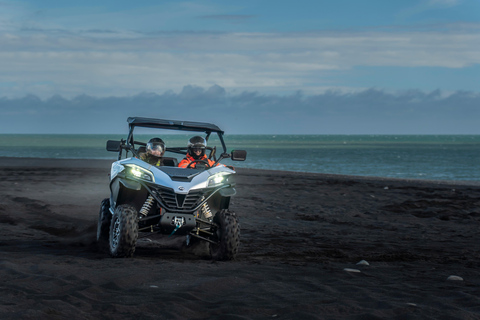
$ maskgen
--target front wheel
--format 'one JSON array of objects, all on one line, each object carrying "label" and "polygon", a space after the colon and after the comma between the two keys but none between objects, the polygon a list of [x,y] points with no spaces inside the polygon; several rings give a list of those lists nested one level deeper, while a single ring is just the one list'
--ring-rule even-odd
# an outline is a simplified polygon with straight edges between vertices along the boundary
[{"label": "front wheel", "polygon": [[98,219],[97,230],[97,237],[96,239],[98,244],[102,245],[107,243],[109,238],[110,225],[111,219],[111,215],[109,211],[110,205],[109,199],[107,198],[101,202],[101,205]]},{"label": "front wheel", "polygon": [[112,217],[110,228],[110,238],[109,236],[110,252],[111,256],[116,257],[132,257],[135,250],[136,243],[138,236],[138,214],[136,209],[131,205],[125,204],[119,206],[116,208]]},{"label": "front wheel", "polygon": [[240,227],[235,213],[228,210],[222,210],[215,215],[214,222],[218,225],[211,239],[216,242],[216,244],[210,243],[210,251],[212,259],[223,261],[235,259],[239,245]]}]

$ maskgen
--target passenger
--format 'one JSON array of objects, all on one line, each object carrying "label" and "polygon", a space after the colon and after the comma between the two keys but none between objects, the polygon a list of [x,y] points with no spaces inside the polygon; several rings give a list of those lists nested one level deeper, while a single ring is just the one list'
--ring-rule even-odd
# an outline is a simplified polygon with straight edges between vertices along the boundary
[{"label": "passenger", "polygon": [[157,166],[162,166],[163,164],[163,160],[162,158],[164,154],[166,149],[165,144],[163,140],[159,138],[151,138],[146,145],[146,153],[141,153],[140,155],[140,159],[152,165]]},{"label": "passenger", "polygon": [[178,167],[187,168],[193,161],[199,161],[191,165],[191,168],[195,168],[197,164],[200,164],[199,167],[208,163],[208,167],[213,167],[215,163],[213,160],[208,159],[205,153],[206,148],[207,144],[206,140],[200,136],[194,136],[189,140],[187,148],[188,148],[187,154],[185,158],[179,163]]}]

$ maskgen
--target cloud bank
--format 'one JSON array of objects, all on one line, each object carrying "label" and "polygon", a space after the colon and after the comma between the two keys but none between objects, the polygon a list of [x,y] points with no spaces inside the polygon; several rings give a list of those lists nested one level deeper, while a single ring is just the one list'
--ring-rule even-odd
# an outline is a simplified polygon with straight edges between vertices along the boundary
[{"label": "cloud bank", "polygon": [[[298,90],[314,94],[333,88],[349,88],[354,91],[369,88],[352,82],[352,70],[358,67],[374,69],[391,67],[408,68],[437,68],[462,71],[480,64],[480,24],[455,24],[451,25],[417,27],[413,29],[405,28],[364,29],[360,30],[271,33],[253,32],[243,33],[221,32],[143,32],[108,29],[90,29],[80,30],[29,28],[14,31],[0,30],[0,96],[19,97],[29,93],[44,98],[57,94],[70,98],[83,94],[106,97],[111,96],[133,95],[139,92],[160,92],[168,90],[180,90],[185,84],[194,83],[205,88],[217,84],[229,90],[290,94]],[[439,88],[450,91],[472,89],[472,83],[464,81],[459,73],[446,86],[440,87],[433,76],[426,81],[423,90],[431,90]],[[392,76],[375,80],[389,90],[409,89],[409,78]]]},{"label": "cloud bank", "polygon": [[165,1],[99,3],[91,0],[75,4],[29,1],[0,0],[0,130],[4,132],[41,133],[96,133],[125,132],[125,118],[133,115],[216,122],[228,132],[245,133],[479,133],[477,126],[480,86],[480,27],[477,0],[422,0],[406,3],[389,2],[382,6],[351,1],[347,13],[343,3],[320,4],[308,1],[297,7],[278,2],[273,15],[269,4],[256,2],[228,4],[221,1],[196,2]]},{"label": "cloud bank", "polygon": [[85,95],[67,98],[57,95],[47,99],[41,99],[34,95],[28,95],[21,98],[0,98],[0,133],[124,133],[127,128],[126,118],[130,116],[138,116],[180,120],[187,120],[215,123],[228,133],[243,134],[443,134],[480,134],[478,122],[480,118],[480,94],[460,91],[445,96],[438,90],[426,93],[416,90],[398,93],[391,93],[373,88],[354,93],[331,91],[315,95],[309,95],[299,92],[289,95],[263,94],[252,91],[244,91],[240,93],[232,93],[216,84],[206,89],[196,86],[185,86],[181,92],[166,91],[162,94],[144,93],[126,97],[96,97]]}]

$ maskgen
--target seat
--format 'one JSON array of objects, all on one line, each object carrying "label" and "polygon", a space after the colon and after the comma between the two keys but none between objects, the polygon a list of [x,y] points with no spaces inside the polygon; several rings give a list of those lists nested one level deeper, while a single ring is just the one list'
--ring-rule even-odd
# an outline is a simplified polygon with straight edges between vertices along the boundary
[{"label": "seat", "polygon": [[178,160],[176,158],[170,157],[163,157],[162,159],[164,167],[165,166],[177,167],[178,165]]},{"label": "seat", "polygon": [[144,146],[140,146],[139,148],[138,146],[137,152],[139,155],[143,153],[146,153],[146,147]]}]

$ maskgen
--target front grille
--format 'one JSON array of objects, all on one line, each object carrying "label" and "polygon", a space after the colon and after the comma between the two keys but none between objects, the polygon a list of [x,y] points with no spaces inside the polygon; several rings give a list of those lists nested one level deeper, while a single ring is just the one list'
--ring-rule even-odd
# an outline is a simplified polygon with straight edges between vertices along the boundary
[{"label": "front grille", "polygon": [[203,191],[192,191],[187,194],[176,194],[173,189],[167,188],[157,188],[159,189],[152,190],[162,201],[166,207],[166,209],[173,210],[191,210],[195,208],[201,201],[203,197]]},{"label": "front grille", "polygon": [[163,188],[159,188],[153,191],[156,193],[156,194],[168,208],[176,208],[176,201],[175,192],[171,189]]},{"label": "front grille", "polygon": [[[203,192],[199,191],[193,191],[189,193],[188,193],[185,198],[183,203],[183,207],[187,209],[192,209],[196,207],[201,201],[203,197]],[[178,198],[179,194],[178,196],[177,194],[177,200]]]}]

